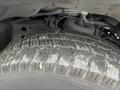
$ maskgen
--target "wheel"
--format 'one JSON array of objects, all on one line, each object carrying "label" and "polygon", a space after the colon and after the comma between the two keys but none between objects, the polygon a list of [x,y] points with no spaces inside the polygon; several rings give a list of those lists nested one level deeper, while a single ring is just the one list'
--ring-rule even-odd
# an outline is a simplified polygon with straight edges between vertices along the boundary
[{"label": "wheel", "polygon": [[119,73],[120,64],[119,66],[120,54],[119,49],[110,45],[99,40],[96,40],[93,38],[88,37],[80,35],[64,33],[42,33],[40,34],[31,36],[21,40],[15,43],[10,43],[8,46],[0,56],[1,61],[0,64],[0,68],[1,78],[0,87],[4,90],[49,90],[47,89],[56,90],[108,90],[118,90],[119,88],[119,79],[120,71]]}]

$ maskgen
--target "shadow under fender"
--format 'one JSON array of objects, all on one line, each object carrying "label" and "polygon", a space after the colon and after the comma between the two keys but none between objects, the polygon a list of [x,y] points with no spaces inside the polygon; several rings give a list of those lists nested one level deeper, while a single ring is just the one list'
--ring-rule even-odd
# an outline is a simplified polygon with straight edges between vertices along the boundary
[{"label": "shadow under fender", "polygon": [[12,28],[10,24],[2,22],[0,22],[0,50],[4,49],[9,43],[11,41],[12,37]]}]

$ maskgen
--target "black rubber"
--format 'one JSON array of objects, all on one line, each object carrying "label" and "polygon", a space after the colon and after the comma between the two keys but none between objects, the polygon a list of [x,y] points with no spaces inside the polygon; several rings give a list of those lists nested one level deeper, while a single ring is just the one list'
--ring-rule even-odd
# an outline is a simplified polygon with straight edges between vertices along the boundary
[{"label": "black rubber", "polygon": [[9,43],[11,41],[12,35],[12,29],[11,25],[3,22],[0,22],[0,51],[4,49]]},{"label": "black rubber", "polygon": [[120,71],[119,73],[120,65],[120,54],[119,49],[117,49],[111,45],[101,42],[103,41],[96,40],[92,38],[80,35],[60,33],[44,33],[42,34],[36,35],[29,37],[25,39],[21,39],[19,42],[15,43],[11,43],[4,51],[0,56],[1,61],[0,65],[1,71],[0,70],[1,75],[4,75],[8,73],[30,72],[36,71],[39,72],[49,72],[56,75],[61,75],[66,77],[77,78],[75,79],[81,78],[81,79],[99,86],[106,87],[113,90],[118,89],[119,89],[119,79]]}]

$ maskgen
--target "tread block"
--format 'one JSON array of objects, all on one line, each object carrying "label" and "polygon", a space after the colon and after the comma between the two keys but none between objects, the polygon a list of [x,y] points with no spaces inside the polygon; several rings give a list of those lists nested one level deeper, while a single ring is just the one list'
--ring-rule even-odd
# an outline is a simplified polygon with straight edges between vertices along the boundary
[{"label": "tread block", "polygon": [[102,85],[107,87],[116,88],[116,86],[117,86],[119,82],[105,76],[102,81],[101,84]]}]

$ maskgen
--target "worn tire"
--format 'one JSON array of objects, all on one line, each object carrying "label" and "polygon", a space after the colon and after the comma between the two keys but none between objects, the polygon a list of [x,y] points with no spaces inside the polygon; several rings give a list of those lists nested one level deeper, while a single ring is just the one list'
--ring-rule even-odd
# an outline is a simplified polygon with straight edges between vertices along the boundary
[{"label": "worn tire", "polygon": [[15,74],[13,73],[33,72],[48,72],[53,74],[54,75],[58,75],[66,77],[72,78],[81,82],[81,81],[85,81],[85,85],[87,83],[91,83],[92,86],[93,84],[93,88],[96,86],[100,86],[100,90],[104,90],[101,88],[108,88],[108,90],[112,89],[115,90],[119,90],[120,72],[120,54],[119,49],[103,42],[99,40],[96,40],[92,38],[84,36],[72,34],[59,33],[44,33],[42,34],[36,35],[29,37],[25,39],[21,39],[19,42],[15,43],[13,42],[10,44],[8,46],[0,56],[1,61],[0,64],[0,70],[1,76],[8,75],[8,73]]}]

